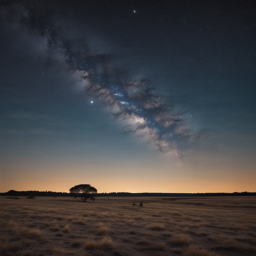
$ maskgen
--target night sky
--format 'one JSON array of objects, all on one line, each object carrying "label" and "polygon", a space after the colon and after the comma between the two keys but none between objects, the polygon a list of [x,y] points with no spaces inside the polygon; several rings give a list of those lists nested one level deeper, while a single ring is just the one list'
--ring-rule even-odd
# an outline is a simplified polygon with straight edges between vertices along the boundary
[{"label": "night sky", "polygon": [[217,192],[256,191],[256,7],[255,0],[160,1],[123,1],[75,0],[27,1],[0,1],[0,177],[0,192],[14,190],[37,190],[68,191],[70,187],[85,182],[97,188],[99,192]]}]

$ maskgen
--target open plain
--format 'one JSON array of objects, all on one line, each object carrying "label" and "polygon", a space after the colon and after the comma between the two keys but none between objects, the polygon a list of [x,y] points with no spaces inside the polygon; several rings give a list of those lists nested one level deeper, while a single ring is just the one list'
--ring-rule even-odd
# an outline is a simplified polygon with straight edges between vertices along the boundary
[{"label": "open plain", "polygon": [[[168,255],[205,256],[224,255],[228,256],[249,255],[256,255],[256,197],[223,197],[160,198],[148,197],[139,198],[123,197],[100,197],[93,201],[83,202],[80,198],[75,199],[70,197],[38,197],[34,199],[28,199],[24,197],[17,199],[8,198],[1,196],[0,201],[0,256],[17,255],[27,256],[52,255]],[[139,207],[142,201],[143,206]]]}]

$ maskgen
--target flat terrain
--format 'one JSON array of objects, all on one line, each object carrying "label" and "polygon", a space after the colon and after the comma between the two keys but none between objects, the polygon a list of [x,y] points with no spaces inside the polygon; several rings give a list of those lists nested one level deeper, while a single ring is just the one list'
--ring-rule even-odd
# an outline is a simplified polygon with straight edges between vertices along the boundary
[{"label": "flat terrain", "polygon": [[[83,202],[78,198],[64,198],[38,197],[34,199],[28,199],[24,197],[17,199],[12,199],[1,196],[0,201],[0,255],[21,255],[25,256],[40,255],[167,255],[202,256],[225,255],[229,256],[244,255],[256,255],[256,197],[218,197],[178,198],[98,198],[94,201]],[[140,208],[140,202],[144,204]]]}]

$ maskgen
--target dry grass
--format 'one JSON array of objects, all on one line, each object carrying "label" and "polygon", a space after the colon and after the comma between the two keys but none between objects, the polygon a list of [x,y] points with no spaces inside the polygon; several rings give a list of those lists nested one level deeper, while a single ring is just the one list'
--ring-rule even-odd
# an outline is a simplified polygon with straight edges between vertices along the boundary
[{"label": "dry grass", "polygon": [[107,236],[103,238],[99,243],[99,248],[105,250],[113,250],[116,246],[115,244],[110,237]]},{"label": "dry grass", "polygon": [[[256,253],[256,248],[247,243],[243,243],[238,241],[233,238],[232,238],[225,236],[222,235],[222,236],[216,238],[214,237],[211,238],[215,241],[215,245],[211,247],[214,249],[221,250],[237,251],[236,252],[240,251],[241,252],[248,252],[252,251]],[[250,240],[246,240],[246,239],[243,241],[250,242],[252,241]],[[240,238],[241,240],[241,237]]]},{"label": "dry grass", "polygon": [[54,247],[52,250],[52,255],[60,256],[63,255],[67,254],[67,251],[62,248]]},{"label": "dry grass", "polygon": [[[34,200],[28,200],[22,197],[18,200],[11,200],[0,196],[0,255],[7,256],[72,255],[131,255],[135,256],[146,255],[153,255],[213,256],[217,255],[230,256],[256,256],[256,218],[256,201],[254,197],[245,197],[173,198],[145,198],[141,199],[127,198],[97,198],[95,202],[84,202],[70,198],[47,198],[39,197]],[[138,205],[143,200],[143,207],[133,207],[133,201]]]},{"label": "dry grass", "polygon": [[217,254],[213,253],[201,248],[197,245],[191,245],[187,247],[183,250],[183,256],[217,256]]},{"label": "dry grass", "polygon": [[103,227],[99,227],[96,232],[97,235],[103,235],[112,233],[112,229],[111,231],[108,227],[101,226]]},{"label": "dry grass", "polygon": [[167,249],[166,244],[162,242],[158,243],[155,243],[151,245],[141,248],[138,249],[138,251],[166,251]]},{"label": "dry grass", "polygon": [[20,226],[19,224],[12,221],[8,222],[10,223],[7,223],[8,226],[10,231],[12,232],[14,238],[17,240],[24,238],[28,238],[34,240],[43,240],[45,239],[42,233],[39,229],[33,228],[32,229]]},{"label": "dry grass", "polygon": [[178,234],[176,235],[175,235],[171,238],[170,243],[171,245],[175,246],[179,246],[190,245],[188,244],[192,243],[192,239],[189,235],[185,234]]},{"label": "dry grass", "polygon": [[20,251],[19,250],[19,254],[23,256],[34,256],[38,254],[34,251],[36,250],[30,249],[24,249]]},{"label": "dry grass", "polygon": [[85,225],[86,224],[84,220],[72,220],[72,224]]},{"label": "dry grass", "polygon": [[63,233],[69,233],[70,231],[70,227],[67,223],[67,226],[66,224],[62,230]]},{"label": "dry grass", "polygon": [[153,223],[148,225],[144,228],[156,231],[160,231],[165,229],[165,228],[163,224],[155,223]]},{"label": "dry grass", "polygon": [[208,236],[209,234],[209,233],[203,230],[197,230],[197,231],[193,233],[197,236]]},{"label": "dry grass", "polygon": [[98,243],[93,240],[94,239],[90,239],[85,243],[84,248],[86,250],[94,250],[98,249]]},{"label": "dry grass", "polygon": [[86,250],[103,250],[107,251],[112,250],[117,246],[115,244],[110,237],[106,236],[102,239],[103,240],[97,242],[92,239],[90,239],[85,243],[84,248]]},{"label": "dry grass", "polygon": [[60,231],[60,227],[56,225],[50,228],[50,230],[54,232]]},{"label": "dry grass", "polygon": [[27,237],[34,239],[42,239],[43,237],[42,232],[38,229],[31,229],[27,231]]},{"label": "dry grass", "polygon": [[153,243],[151,243],[147,240],[148,239],[143,238],[139,239],[136,243],[139,245],[149,245]]},{"label": "dry grass", "polygon": [[0,240],[0,255],[6,255],[17,252],[20,248],[20,244],[17,242],[13,242],[6,240],[8,239],[2,238]]},{"label": "dry grass", "polygon": [[70,246],[75,248],[76,247],[81,247],[83,243],[81,242],[83,241],[75,241],[71,243]]}]

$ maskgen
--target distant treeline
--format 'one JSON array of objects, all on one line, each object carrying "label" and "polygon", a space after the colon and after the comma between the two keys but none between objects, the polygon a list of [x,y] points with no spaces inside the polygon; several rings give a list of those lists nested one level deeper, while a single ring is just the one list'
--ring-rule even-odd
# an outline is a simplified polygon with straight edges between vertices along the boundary
[{"label": "distant treeline", "polygon": [[[222,193],[136,193],[122,192],[100,193],[94,195],[94,196],[99,197],[111,196],[126,197],[191,197],[212,196],[255,196],[256,192],[250,192],[244,191],[244,192]],[[11,190],[5,193],[0,193],[0,195],[13,196],[48,196],[57,197],[74,196],[74,194],[64,192],[42,191],[19,191]]]},{"label": "distant treeline", "polygon": [[19,191],[11,190],[5,193],[0,194],[2,195],[13,196],[32,196],[30,195],[37,196],[67,196],[71,195],[69,193],[61,192],[45,191]]},{"label": "distant treeline", "polygon": [[208,196],[251,196],[256,195],[256,192],[249,192],[245,191],[243,192],[239,192],[227,193],[223,192],[217,193],[146,193],[148,192],[142,193],[133,193],[125,192],[121,192],[101,193],[96,195],[99,196],[124,196],[122,197],[128,196],[126,197],[136,196],[141,197],[139,196],[146,197],[153,197],[151,196],[159,197],[163,196],[164,197],[189,197]]}]

